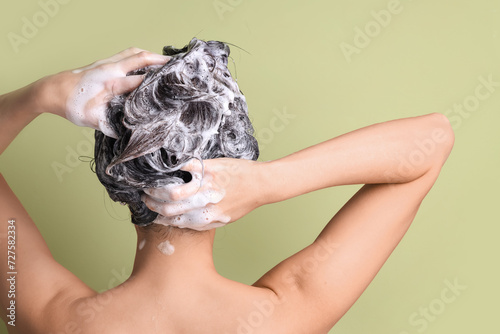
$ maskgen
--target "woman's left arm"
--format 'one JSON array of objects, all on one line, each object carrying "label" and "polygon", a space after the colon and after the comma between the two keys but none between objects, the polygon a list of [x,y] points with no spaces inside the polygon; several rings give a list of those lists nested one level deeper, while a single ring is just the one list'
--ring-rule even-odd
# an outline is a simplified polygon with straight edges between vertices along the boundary
[{"label": "woman's left arm", "polygon": [[[60,309],[62,317],[70,302],[81,297],[94,294],[92,290],[65,268],[55,261],[36,226],[1,174],[0,175],[0,305],[3,310],[0,317],[7,323],[15,319],[16,328],[22,332],[33,332],[32,326],[37,322],[51,323],[52,319],[46,319],[45,309]],[[66,118],[78,125],[87,126],[103,130],[106,105],[113,96],[127,92],[137,87],[143,81],[143,76],[126,76],[128,72],[150,65],[160,65],[168,61],[167,57],[162,56],[134,48],[130,48],[112,57],[74,71],[67,71],[54,75],[45,77],[25,87],[0,96],[0,155],[6,149],[23,128],[42,113],[52,113]]]},{"label": "woman's left arm", "polygon": [[[40,315],[40,310],[52,300],[59,292],[68,287],[68,283],[74,286],[76,293],[93,293],[90,289],[77,278],[54,260],[45,242],[36,226],[1,174],[0,175],[0,290],[0,302],[2,309],[7,311],[1,312],[2,319],[11,326],[15,325],[21,332],[32,330],[28,317]],[[26,126],[49,106],[47,99],[48,79],[44,78],[16,91],[0,96],[0,154],[4,151],[22,129]]]}]

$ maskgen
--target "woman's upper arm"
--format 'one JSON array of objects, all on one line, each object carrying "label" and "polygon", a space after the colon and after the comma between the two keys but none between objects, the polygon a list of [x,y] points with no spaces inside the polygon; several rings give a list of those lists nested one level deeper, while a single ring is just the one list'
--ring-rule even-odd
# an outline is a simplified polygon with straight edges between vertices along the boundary
[{"label": "woman's upper arm", "polygon": [[440,168],[435,168],[414,181],[400,184],[376,184],[363,186],[331,220],[316,240],[309,246],[282,262],[263,276],[253,285],[270,288],[276,293],[280,301],[275,310],[275,320],[281,322],[298,333],[312,333],[329,330],[347,311],[363,292],[386,261],[409,227],[423,199],[432,186],[439,173]]},{"label": "woman's upper arm", "polygon": [[[42,236],[34,223],[0,173],[0,254],[1,286],[0,303],[4,311],[14,303],[15,311],[16,326],[28,324],[45,310],[48,305],[60,298],[70,298],[91,290],[74,275],[54,260]],[[6,313],[2,312],[2,320],[12,321],[6,318]]]}]

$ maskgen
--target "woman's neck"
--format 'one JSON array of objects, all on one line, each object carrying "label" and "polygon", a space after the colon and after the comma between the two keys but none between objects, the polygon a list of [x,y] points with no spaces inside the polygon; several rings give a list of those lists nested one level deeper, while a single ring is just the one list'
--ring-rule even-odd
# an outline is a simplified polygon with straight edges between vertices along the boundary
[{"label": "woman's neck", "polygon": [[165,239],[161,233],[153,231],[144,231],[137,229],[138,238],[137,243],[136,255],[131,279],[144,281],[156,288],[164,289],[169,285],[177,286],[182,283],[191,282],[201,279],[206,279],[218,275],[215,269],[213,258],[213,246],[215,234],[215,230],[191,233],[173,227]]}]

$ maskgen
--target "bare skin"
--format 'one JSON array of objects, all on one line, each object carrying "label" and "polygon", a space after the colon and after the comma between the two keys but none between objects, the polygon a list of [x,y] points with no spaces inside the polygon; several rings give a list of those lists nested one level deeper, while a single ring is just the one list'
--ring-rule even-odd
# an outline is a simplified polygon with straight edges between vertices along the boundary
[{"label": "bare skin", "polygon": [[[191,232],[174,227],[166,227],[168,241],[176,249],[169,256],[158,249],[158,245],[166,240],[161,233],[136,227],[138,243],[133,273],[125,283],[99,295],[54,260],[37,228],[4,179],[0,176],[0,257],[7,259],[7,241],[8,219],[16,217],[17,292],[16,297],[16,327],[7,326],[12,333],[325,333],[332,328],[359,297],[383,265],[410,226],[422,201],[435,182],[453,146],[454,137],[448,120],[440,113],[380,123],[348,133],[274,161],[258,162],[229,159],[217,159],[204,161],[205,172],[213,181],[208,186],[224,190],[225,196],[216,206],[234,221],[260,206],[280,201],[323,188],[349,184],[364,184],[361,188],[327,224],[316,240],[309,246],[280,263],[251,286],[229,280],[216,273],[212,253],[215,230]],[[87,71],[113,71],[99,96],[89,102],[89,106],[107,103],[111,94],[119,94],[137,87],[141,79],[117,75],[117,68],[124,72],[169,60],[137,49],[130,49],[76,73],[69,71],[46,77],[28,86],[0,97],[0,154],[23,128],[41,113],[52,112],[68,119],[66,101]],[[0,261],[0,303],[4,311],[8,306],[7,263]],[[184,186],[175,191],[174,200],[181,200],[193,195],[193,187]],[[163,213],[167,216],[173,213],[165,203]],[[89,119],[87,125],[97,128],[99,124]],[[184,168],[194,172],[198,167],[193,164]],[[149,197],[144,199],[149,206],[156,199]]]}]

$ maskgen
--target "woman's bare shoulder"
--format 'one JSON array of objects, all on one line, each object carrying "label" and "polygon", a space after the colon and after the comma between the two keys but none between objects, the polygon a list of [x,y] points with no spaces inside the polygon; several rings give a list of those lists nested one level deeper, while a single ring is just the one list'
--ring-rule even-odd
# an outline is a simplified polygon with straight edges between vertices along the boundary
[{"label": "woman's bare shoulder", "polygon": [[91,295],[76,299],[69,306],[71,316],[57,325],[58,330],[54,333],[106,333],[110,334],[117,333],[121,334],[142,332],[147,333],[217,333],[231,333],[244,332],[252,329],[254,333],[279,333],[274,327],[274,309],[278,302],[273,292],[266,288],[256,287],[222,278],[217,284],[210,284],[206,286],[193,286],[190,290],[185,287],[176,288],[166,291],[156,291],[150,287],[145,287],[131,281],[127,281],[115,288],[99,294]]}]

